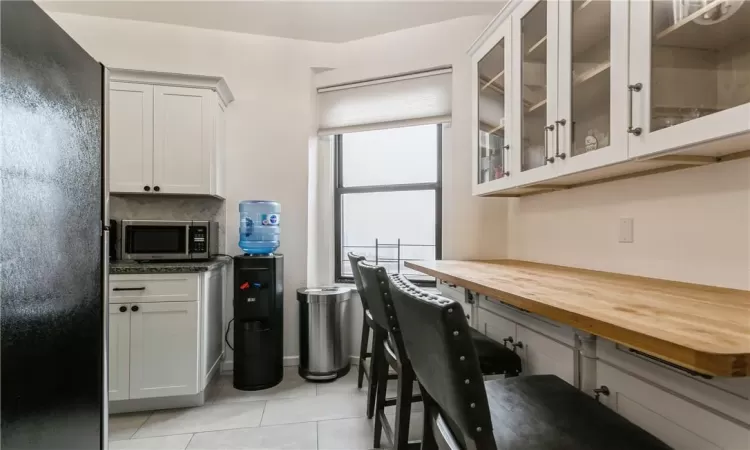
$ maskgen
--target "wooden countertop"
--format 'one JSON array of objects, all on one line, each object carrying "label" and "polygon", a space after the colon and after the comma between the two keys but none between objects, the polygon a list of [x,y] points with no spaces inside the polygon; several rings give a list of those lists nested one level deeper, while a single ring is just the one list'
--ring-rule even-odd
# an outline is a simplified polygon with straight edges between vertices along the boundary
[{"label": "wooden countertop", "polygon": [[708,375],[732,377],[750,376],[750,291],[722,288],[512,260],[494,261],[435,261],[405,262],[408,267],[534,313]]}]

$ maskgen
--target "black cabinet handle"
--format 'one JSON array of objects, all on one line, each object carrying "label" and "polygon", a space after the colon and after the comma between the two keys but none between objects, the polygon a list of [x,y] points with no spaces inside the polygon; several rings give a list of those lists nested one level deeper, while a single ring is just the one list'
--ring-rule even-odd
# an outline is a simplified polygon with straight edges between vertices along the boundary
[{"label": "black cabinet handle", "polygon": [[637,84],[628,85],[628,125],[627,132],[636,136],[640,136],[642,133],[642,127],[633,127],[633,92],[641,92],[643,87],[642,83],[635,83]]},{"label": "black cabinet handle", "polygon": [[154,186],[154,190],[155,192],[159,192],[160,191],[160,187],[158,186]]},{"label": "black cabinet handle", "polygon": [[140,309],[139,308],[137,305],[135,305],[131,307],[131,311],[136,312]]},{"label": "black cabinet handle", "polygon": [[120,312],[125,312],[127,311],[127,307],[125,306],[121,306],[119,309]]},{"label": "black cabinet handle", "polygon": [[604,385],[603,385],[599,388],[597,388],[593,390],[595,397],[596,400],[599,400],[601,394],[602,395],[608,396],[610,395],[610,391],[608,387]]},{"label": "black cabinet handle", "polygon": [[144,186],[143,190],[147,192],[151,190],[150,186]]},{"label": "black cabinet handle", "polygon": [[508,337],[503,339],[503,343],[507,348],[507,345],[508,343],[513,344],[514,340],[513,337]]},{"label": "black cabinet handle", "polygon": [[524,345],[523,342],[519,341],[518,342],[512,343],[513,351],[518,351],[516,350],[520,348],[523,349]]},{"label": "black cabinet handle", "polygon": [[121,288],[117,287],[112,289],[114,290],[112,291],[145,291],[146,287],[141,287],[125,288]]}]

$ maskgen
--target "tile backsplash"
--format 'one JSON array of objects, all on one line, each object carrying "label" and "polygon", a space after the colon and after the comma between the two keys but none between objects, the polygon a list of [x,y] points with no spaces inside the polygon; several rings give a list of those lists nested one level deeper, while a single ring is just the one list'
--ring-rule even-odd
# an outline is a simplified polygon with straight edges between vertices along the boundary
[{"label": "tile backsplash", "polygon": [[226,221],[225,200],[209,197],[184,197],[137,195],[119,195],[111,194],[110,199],[110,218],[119,221],[124,219],[161,220],[210,220],[217,221],[219,225],[219,251],[224,254],[225,248],[225,233]]}]

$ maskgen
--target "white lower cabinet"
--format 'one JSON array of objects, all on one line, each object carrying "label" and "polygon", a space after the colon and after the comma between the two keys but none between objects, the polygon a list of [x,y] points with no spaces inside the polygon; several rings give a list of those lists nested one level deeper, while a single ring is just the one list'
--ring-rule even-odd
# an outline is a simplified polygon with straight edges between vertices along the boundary
[{"label": "white lower cabinet", "polygon": [[570,384],[575,385],[575,351],[571,348],[521,325],[517,325],[516,338],[516,343],[519,347],[523,363],[523,374],[528,375],[554,374]]},{"label": "white lower cabinet", "polygon": [[[219,269],[201,273],[169,274],[114,275],[110,277],[109,352],[109,401],[147,399],[160,397],[191,396],[201,393],[216,370],[223,355],[223,335],[222,331],[224,270]],[[191,301],[179,301],[187,297]]]},{"label": "white lower cabinet", "polygon": [[109,400],[124,400],[129,398],[130,356],[130,317],[129,305],[114,305],[110,308],[109,319],[109,340],[108,349],[109,365],[108,378]]},{"label": "white lower cabinet", "polygon": [[199,341],[198,302],[165,302],[161,303],[146,303],[139,306],[138,310],[131,313],[130,366],[130,399],[158,397],[195,394],[199,392]]},{"label": "white lower cabinet", "polygon": [[677,450],[716,450],[720,449],[735,450],[750,448],[750,429],[740,425],[696,404],[692,401],[657,387],[600,360],[597,364],[597,384],[608,387],[610,394],[600,396],[601,402],[640,427],[656,436]]},{"label": "white lower cabinet", "polygon": [[487,336],[498,342],[505,343],[510,348],[515,348],[522,360],[523,375],[554,374],[572,385],[575,384],[575,366],[576,354],[574,349],[538,332],[530,329],[520,324],[480,307],[478,311],[478,329]]}]

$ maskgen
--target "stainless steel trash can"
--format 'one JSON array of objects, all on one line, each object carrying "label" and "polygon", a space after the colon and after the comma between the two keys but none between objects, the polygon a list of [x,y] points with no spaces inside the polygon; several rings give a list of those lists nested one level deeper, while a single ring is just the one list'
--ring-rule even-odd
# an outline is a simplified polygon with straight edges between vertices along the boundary
[{"label": "stainless steel trash can", "polygon": [[351,296],[351,289],[340,287],[325,287],[323,288],[302,288],[297,290],[297,297],[300,308],[300,357],[299,372],[300,376],[312,381],[329,381],[345,375],[350,369],[350,359],[349,338],[350,334],[349,303]]}]

